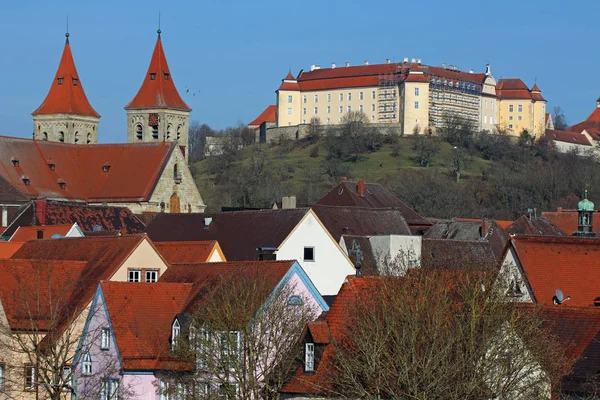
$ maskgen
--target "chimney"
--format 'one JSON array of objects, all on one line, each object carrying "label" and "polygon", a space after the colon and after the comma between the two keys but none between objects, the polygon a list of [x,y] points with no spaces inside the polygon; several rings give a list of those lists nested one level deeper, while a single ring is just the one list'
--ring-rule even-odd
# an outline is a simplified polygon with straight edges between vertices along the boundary
[{"label": "chimney", "polygon": [[391,61],[388,57],[386,60],[386,64],[390,64],[391,62]]},{"label": "chimney", "polygon": [[319,70],[321,68],[320,65],[315,65],[315,70]]},{"label": "chimney", "polygon": [[446,69],[446,63],[442,63],[442,68]]},{"label": "chimney", "polygon": [[310,68],[310,71],[314,71],[316,67],[315,63],[314,65],[313,63]]},{"label": "chimney", "polygon": [[364,185],[365,185],[364,179],[358,179],[357,184],[357,193],[362,197],[366,196],[365,195],[365,189]]},{"label": "chimney", "polygon": [[489,233],[490,225],[489,221],[485,218],[482,220],[481,233],[481,239],[485,239]]},{"label": "chimney", "polygon": [[420,65],[422,63],[422,59],[417,59],[417,63]]},{"label": "chimney", "polygon": [[341,182],[347,182],[348,180],[349,179],[345,176],[341,178]]},{"label": "chimney", "polygon": [[37,225],[45,225],[46,223],[46,207],[47,203],[45,198],[39,198],[35,200],[35,216],[37,221]]},{"label": "chimney", "polygon": [[367,60],[365,60],[364,65],[367,66],[369,65],[369,61]]},{"label": "chimney", "polygon": [[282,198],[282,209],[295,209],[296,207],[296,196],[286,196]]},{"label": "chimney", "polygon": [[473,69],[470,69],[469,72],[471,74],[475,73],[474,72]]},{"label": "chimney", "polygon": [[411,63],[416,63],[416,59],[415,58],[411,58]]},{"label": "chimney", "polygon": [[332,69],[335,69],[336,67],[336,63],[332,63],[331,66]]},{"label": "chimney", "polygon": [[409,58],[408,57],[404,57],[403,61],[404,63],[408,63],[409,62]]},{"label": "chimney", "polygon": [[350,62],[345,62],[345,67],[349,67],[350,66]]},{"label": "chimney", "polygon": [[211,217],[205,217],[204,220],[204,229],[208,230],[212,222],[213,218]]}]

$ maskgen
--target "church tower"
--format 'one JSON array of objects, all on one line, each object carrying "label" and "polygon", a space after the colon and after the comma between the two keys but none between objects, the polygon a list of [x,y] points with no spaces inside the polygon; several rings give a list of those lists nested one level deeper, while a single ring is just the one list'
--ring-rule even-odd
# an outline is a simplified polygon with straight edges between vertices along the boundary
[{"label": "church tower", "polygon": [[161,32],[159,28],[156,43],[147,73],[144,78],[141,88],[131,102],[124,107],[127,113],[127,127],[128,143],[134,143],[172,141],[176,141],[187,159],[189,120],[191,110],[181,97],[176,89],[164,52],[161,39]]},{"label": "church tower", "polygon": [[92,144],[98,142],[98,125],[100,116],[90,104],[87,98],[75,66],[69,43],[69,33],[66,33],[66,42],[56,74],[49,91],[43,103],[32,113],[34,125],[33,136],[35,140],[45,140],[77,144]]}]

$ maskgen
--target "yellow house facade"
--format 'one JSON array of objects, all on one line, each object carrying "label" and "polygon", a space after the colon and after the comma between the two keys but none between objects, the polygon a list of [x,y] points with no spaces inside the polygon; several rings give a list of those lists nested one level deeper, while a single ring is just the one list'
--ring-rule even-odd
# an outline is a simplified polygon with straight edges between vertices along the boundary
[{"label": "yellow house facade", "polygon": [[519,135],[525,130],[534,136],[538,137],[545,132],[546,118],[546,101],[542,96],[540,90],[536,83],[530,90],[520,79],[501,79],[498,83],[497,88],[499,115],[498,129],[512,135]]}]

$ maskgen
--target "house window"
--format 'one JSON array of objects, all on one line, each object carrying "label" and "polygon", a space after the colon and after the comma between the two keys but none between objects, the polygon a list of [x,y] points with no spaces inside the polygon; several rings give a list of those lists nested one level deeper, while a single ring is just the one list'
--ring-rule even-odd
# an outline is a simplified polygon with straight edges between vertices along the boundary
[{"label": "house window", "polygon": [[363,112],[363,105],[361,105],[363,104],[359,105],[359,111],[362,112]]},{"label": "house window", "polygon": [[307,103],[307,96],[305,95],[303,95],[303,103]]},{"label": "house window", "polygon": [[110,346],[110,329],[105,327],[101,329],[101,344],[100,346],[101,350],[109,350]]},{"label": "house window", "polygon": [[128,282],[141,282],[141,271],[139,270],[130,269],[129,271],[128,269]]},{"label": "house window", "polygon": [[305,108],[303,108],[303,115],[306,115],[307,113],[307,109]]},{"label": "house window", "polygon": [[317,103],[318,103],[318,94],[315,94],[314,97],[314,102]]},{"label": "house window", "polygon": [[82,359],[82,366],[81,371],[82,375],[91,375],[93,371],[92,360],[90,354],[87,352],[83,354]]},{"label": "house window", "polygon": [[330,114],[331,110],[331,107],[329,106],[327,106],[326,111],[327,109],[327,114]]},{"label": "house window", "polygon": [[518,112],[522,112],[523,110],[523,106],[522,105],[518,105]]},{"label": "house window", "polygon": [[420,91],[418,87],[414,88],[414,94],[415,96],[419,96],[419,93]]},{"label": "house window", "polygon": [[100,400],[113,400],[118,398],[119,386],[119,381],[116,379],[104,379],[101,386],[100,391]]},{"label": "house window", "polygon": [[351,107],[349,104],[347,107],[347,112],[351,112]]},{"label": "house window", "polygon": [[343,101],[344,97],[343,93],[340,93],[339,96],[339,101]]},{"label": "house window", "polygon": [[292,103],[293,101],[293,97],[292,95],[288,95],[288,103]]},{"label": "house window", "polygon": [[508,119],[512,121],[513,120],[513,116],[511,114],[511,117],[510,115]]},{"label": "house window", "polygon": [[339,113],[343,113],[343,106],[339,106]]},{"label": "house window", "polygon": [[241,349],[241,333],[237,331],[220,332],[218,336],[219,354],[219,358],[228,362],[234,361],[240,353]]},{"label": "house window", "polygon": [[35,390],[35,385],[36,373],[35,366],[30,364],[28,364],[24,366],[24,374],[25,378],[24,383],[24,389],[28,391],[31,391]]},{"label": "house window", "polygon": [[509,112],[513,112],[514,110],[514,106],[513,105],[509,105]]},{"label": "house window", "polygon": [[315,261],[315,251],[314,247],[304,247],[303,258],[304,261],[311,261],[311,262]]},{"label": "house window", "polygon": [[175,321],[172,326],[172,348],[176,348],[175,347],[177,344],[178,339],[180,335],[181,327],[177,319]]},{"label": "house window", "polygon": [[375,100],[376,98],[376,91],[372,91],[372,99]]},{"label": "house window", "polygon": [[508,127],[511,131],[513,128],[513,124],[509,124]]},{"label": "house window", "polygon": [[520,121],[522,120],[522,116],[520,114],[518,117],[519,122]]},{"label": "house window", "polygon": [[318,107],[314,107],[314,114],[317,114],[318,112]]},{"label": "house window", "polygon": [[487,124],[487,116],[488,115],[484,114],[484,119],[483,117],[484,121],[484,124]]},{"label": "house window", "polygon": [[69,365],[64,365],[62,369],[62,377],[63,391],[69,391],[72,386],[72,367]]},{"label": "house window", "polygon": [[5,378],[5,364],[0,364],[0,392],[4,391],[4,390],[5,384],[4,386]]},{"label": "house window", "polygon": [[314,372],[314,343],[306,343],[305,346],[305,361],[304,365],[306,373],[307,372]]},{"label": "house window", "polygon": [[292,108],[288,108],[287,110],[287,114],[290,115],[292,115]]},{"label": "house window", "polygon": [[330,122],[330,118],[327,118],[326,121],[328,125]]},{"label": "house window", "polygon": [[150,78],[151,80],[155,80],[156,78],[156,73],[150,73]]},{"label": "house window", "polygon": [[414,102],[414,107],[415,109],[419,109],[419,102],[417,101]]},{"label": "house window", "polygon": [[374,112],[375,112],[376,107],[375,104],[372,104],[371,107],[371,111]]},{"label": "house window", "polygon": [[327,94],[327,102],[331,102],[331,94]]},{"label": "house window", "polygon": [[349,92],[348,95],[348,101],[351,101],[352,99],[352,93]]},{"label": "house window", "polygon": [[359,92],[359,100],[363,100],[364,98],[364,94],[361,90],[361,92]]},{"label": "house window", "polygon": [[147,270],[145,273],[145,281],[149,283],[152,283],[157,282],[158,278],[158,270]]}]

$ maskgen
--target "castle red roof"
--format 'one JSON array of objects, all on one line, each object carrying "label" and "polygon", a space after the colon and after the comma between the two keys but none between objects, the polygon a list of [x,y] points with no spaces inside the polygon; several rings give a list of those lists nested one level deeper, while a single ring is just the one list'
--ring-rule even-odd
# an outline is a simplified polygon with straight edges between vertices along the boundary
[{"label": "castle red roof", "polygon": [[262,123],[267,122],[276,122],[276,118],[277,106],[275,105],[269,105],[257,118],[248,124],[250,126],[260,126]]},{"label": "castle red roof", "polygon": [[[0,174],[19,191],[30,198],[45,197],[49,199],[94,202],[115,202],[144,201],[149,198],[174,147],[170,142],[130,144],[107,144],[83,146],[71,144],[0,136]],[[109,166],[109,170],[104,173],[103,166]]]},{"label": "castle red roof", "polygon": [[100,116],[93,108],[90,104],[87,98],[75,66],[68,39],[67,39],[59,65],[58,69],[49,91],[44,101],[31,115],[52,114],[66,114],[91,116],[99,118]]},{"label": "castle red roof", "polygon": [[191,109],[180,96],[176,88],[166,60],[162,44],[161,38],[159,34],[149,66],[148,71],[138,92],[131,102],[125,106],[125,109],[131,109],[144,108],[148,109],[159,108],[164,108],[191,111]]},{"label": "castle red roof", "polygon": [[510,78],[508,79],[500,79],[496,86],[496,94],[499,99],[527,100],[540,101],[545,101],[540,92],[539,88],[536,83],[533,88],[530,90],[521,79],[515,78]]},{"label": "castle red roof", "polygon": [[592,145],[586,136],[580,133],[576,132],[565,131],[551,130],[546,130],[545,135],[552,140],[574,144],[586,146],[592,146]]},{"label": "castle red roof", "polygon": [[529,286],[532,290],[535,302],[547,305],[552,305],[556,289],[560,289],[565,295],[572,297],[566,305],[580,307],[594,307],[594,299],[600,295],[600,240],[568,237],[520,236],[510,238],[510,245],[514,250]]},{"label": "castle red roof", "polygon": [[588,117],[587,119],[583,121],[568,128],[568,131],[578,133],[582,133],[585,129],[589,133],[597,133],[598,130],[600,130],[600,107],[597,107]]}]

